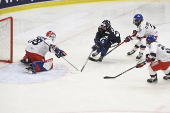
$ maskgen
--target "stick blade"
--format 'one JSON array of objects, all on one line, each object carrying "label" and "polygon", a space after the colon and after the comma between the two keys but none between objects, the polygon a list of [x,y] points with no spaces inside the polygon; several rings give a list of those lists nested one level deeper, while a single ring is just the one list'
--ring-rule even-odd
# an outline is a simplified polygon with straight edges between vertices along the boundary
[{"label": "stick blade", "polygon": [[106,76],[102,78],[106,79],[111,79],[116,78],[116,77],[115,77]]},{"label": "stick blade", "polygon": [[81,72],[82,72],[85,66],[83,66],[81,70]]}]

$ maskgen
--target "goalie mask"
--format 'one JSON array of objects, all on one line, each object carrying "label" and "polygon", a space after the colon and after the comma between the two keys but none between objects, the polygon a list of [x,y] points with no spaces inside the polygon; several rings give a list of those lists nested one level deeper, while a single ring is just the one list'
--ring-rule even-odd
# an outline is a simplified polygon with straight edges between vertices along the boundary
[{"label": "goalie mask", "polygon": [[46,36],[50,38],[54,41],[56,37],[56,34],[54,32],[50,31],[49,30],[46,34]]}]

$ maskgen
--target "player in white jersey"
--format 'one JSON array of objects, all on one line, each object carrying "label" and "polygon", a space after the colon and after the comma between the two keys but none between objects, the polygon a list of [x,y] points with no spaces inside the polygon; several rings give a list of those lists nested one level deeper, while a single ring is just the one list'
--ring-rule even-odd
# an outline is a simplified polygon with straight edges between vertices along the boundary
[{"label": "player in white jersey", "polygon": [[35,39],[29,40],[28,43],[29,43],[26,47],[25,49],[26,53],[22,60],[20,61],[23,63],[32,64],[23,71],[30,73],[34,73],[43,71],[47,71],[53,68],[53,58],[51,58],[47,60],[45,60],[45,56],[47,52],[51,52],[55,53],[55,55],[59,58],[63,56],[65,56],[67,55],[64,51],[59,49],[54,43],[56,36],[54,32],[50,31],[46,33],[46,37],[39,36]]},{"label": "player in white jersey", "polygon": [[[146,38],[147,47],[149,48],[150,53],[148,54],[146,54],[146,62],[150,62],[150,64],[148,68],[149,72],[149,73],[151,77],[151,78],[146,80],[150,83],[157,82],[158,78],[157,80],[157,75],[156,71],[161,70],[163,71],[166,76],[165,76],[162,78],[166,80],[170,79],[170,49],[157,42],[156,39],[154,35],[151,35]],[[143,64],[137,65],[137,67],[141,67],[146,64],[145,63]]]},{"label": "player in white jersey", "polygon": [[124,41],[127,42],[129,42],[131,40],[138,40],[138,41],[135,45],[133,49],[129,52],[128,51],[127,55],[131,55],[134,54],[140,47],[140,51],[137,57],[135,58],[137,59],[141,59],[141,57],[142,57],[146,47],[146,37],[150,35],[154,35],[157,39],[158,35],[157,36],[158,32],[156,28],[156,27],[145,21],[144,20],[142,15],[141,14],[137,14],[134,16],[133,23],[134,24],[137,26],[137,30],[134,30],[132,36],[127,36]]}]

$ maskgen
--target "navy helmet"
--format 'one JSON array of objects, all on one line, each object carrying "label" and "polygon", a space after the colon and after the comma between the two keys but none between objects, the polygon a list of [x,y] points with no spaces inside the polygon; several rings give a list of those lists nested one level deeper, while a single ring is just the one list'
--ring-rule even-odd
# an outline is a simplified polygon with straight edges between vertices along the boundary
[{"label": "navy helmet", "polygon": [[101,23],[101,27],[102,26],[107,28],[111,26],[111,24],[109,20],[105,20]]},{"label": "navy helmet", "polygon": [[143,20],[143,16],[140,14],[136,14],[134,17],[134,21],[138,20],[136,21],[140,20]]},{"label": "navy helmet", "polygon": [[109,20],[104,20],[101,24],[98,29],[99,32],[104,32],[109,28],[111,27],[111,24]]}]

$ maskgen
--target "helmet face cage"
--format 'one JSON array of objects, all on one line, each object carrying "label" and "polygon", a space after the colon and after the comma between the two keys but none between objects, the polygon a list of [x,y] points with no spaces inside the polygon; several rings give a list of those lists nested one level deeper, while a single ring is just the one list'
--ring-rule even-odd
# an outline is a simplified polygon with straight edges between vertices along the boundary
[{"label": "helmet face cage", "polygon": [[100,27],[105,30],[111,26],[110,23],[110,21],[108,20],[104,20],[101,24],[101,26]]},{"label": "helmet face cage", "polygon": [[53,41],[56,37],[56,36],[54,32],[50,31],[49,30],[46,34],[46,36],[52,39]]}]

